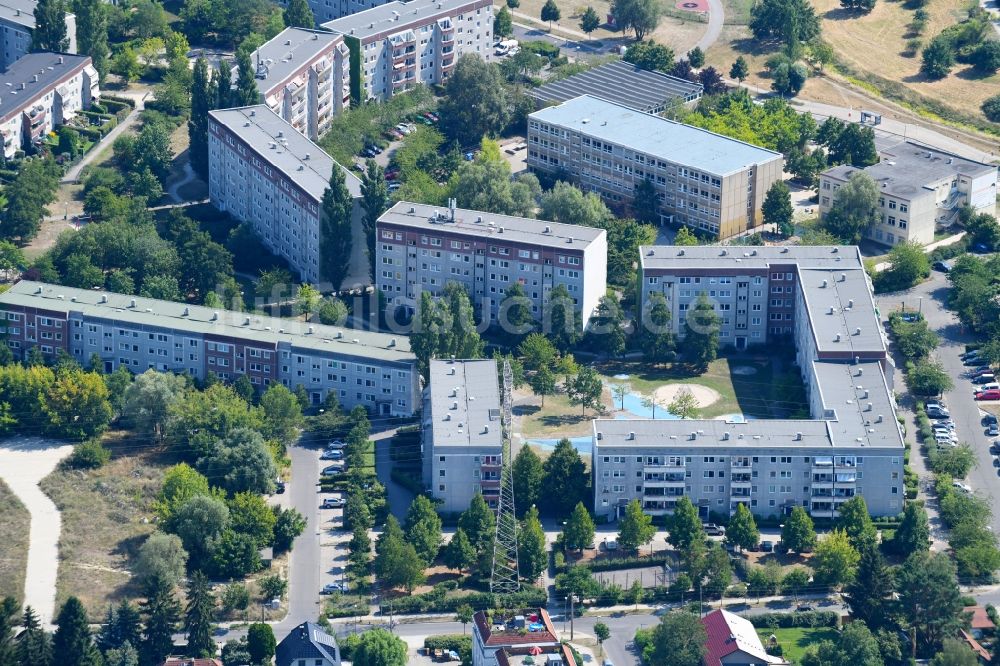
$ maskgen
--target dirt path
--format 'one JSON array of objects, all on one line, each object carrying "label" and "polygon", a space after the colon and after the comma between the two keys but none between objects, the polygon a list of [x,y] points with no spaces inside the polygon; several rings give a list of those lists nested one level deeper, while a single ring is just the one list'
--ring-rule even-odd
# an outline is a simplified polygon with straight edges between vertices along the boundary
[{"label": "dirt path", "polygon": [[18,437],[0,442],[0,476],[31,514],[28,560],[26,569],[24,597],[26,606],[31,606],[37,613],[43,625],[50,624],[55,614],[56,581],[59,564],[59,552],[58,547],[61,528],[61,517],[56,505],[39,489],[39,483],[55,469],[59,463],[72,452],[72,446],[43,439]]}]

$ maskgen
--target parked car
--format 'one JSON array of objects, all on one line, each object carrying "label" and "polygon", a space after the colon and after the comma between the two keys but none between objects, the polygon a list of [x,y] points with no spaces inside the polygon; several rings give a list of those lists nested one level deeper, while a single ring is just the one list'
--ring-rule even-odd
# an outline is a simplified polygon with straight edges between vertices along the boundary
[{"label": "parked car", "polygon": [[816,610],[814,605],[809,604],[800,604],[796,606],[796,612],[811,612]]},{"label": "parked car", "polygon": [[925,409],[945,409],[946,407],[943,401],[935,400],[932,400],[925,402]]},{"label": "parked car", "polygon": [[322,471],[322,476],[334,476],[343,473],[347,467],[341,462],[326,466]]},{"label": "parked car", "polygon": [[985,390],[981,391],[975,395],[975,400],[980,401],[993,401],[1000,400],[1000,390]]},{"label": "parked car", "polygon": [[320,508],[327,509],[337,508],[345,506],[346,502],[343,497],[336,497],[332,498],[328,498],[324,499]]},{"label": "parked car", "polygon": [[1000,455],[1000,440],[996,440],[990,445],[989,449],[990,453],[996,455]]},{"label": "parked car", "polygon": [[391,180],[398,178],[400,173],[398,168],[390,168],[385,171],[385,175],[386,179]]},{"label": "parked car", "polygon": [[345,443],[340,440],[333,440],[328,443],[326,448],[329,450],[334,449],[341,449],[345,448]]},{"label": "parked car", "polygon": [[953,481],[952,486],[957,489],[961,490],[966,493],[972,493],[972,488],[967,484],[962,483],[958,481]]},{"label": "parked car", "polygon": [[928,417],[935,420],[942,419],[946,419],[950,418],[950,413],[947,409],[941,408],[936,409],[927,409],[926,412]]},{"label": "parked car", "polygon": [[992,368],[988,365],[979,365],[971,368],[968,372],[970,377],[975,377],[985,373],[992,372]]},{"label": "parked car", "polygon": [[1000,435],[1000,426],[995,423],[988,426],[985,433],[989,436],[996,436]]},{"label": "parked car", "polygon": [[335,593],[346,593],[348,590],[348,583],[342,583],[334,582],[326,584],[321,590],[319,594],[327,595]]},{"label": "parked car", "polygon": [[982,417],[981,422],[982,425],[985,426],[998,423],[997,417],[993,414],[987,413]]},{"label": "parked car", "polygon": [[976,377],[972,380],[974,384],[983,384],[992,383],[996,381],[996,375],[991,372],[982,374]]},{"label": "parked car", "polygon": [[982,254],[987,253],[992,251],[990,247],[983,243],[979,242],[972,245],[971,250],[974,253]]},{"label": "parked car", "polygon": [[992,382],[993,383],[988,383],[978,386],[973,392],[974,394],[985,390],[1000,390],[1000,383]]},{"label": "parked car", "polygon": [[725,536],[725,528],[712,523],[707,523],[702,525],[706,535],[711,536]]},{"label": "parked car", "polygon": [[278,479],[275,483],[275,494],[283,494],[286,489],[286,483],[282,480]]},{"label": "parked car", "polygon": [[774,541],[761,541],[760,546],[760,551],[769,553],[774,551],[775,547]]},{"label": "parked car", "polygon": [[952,269],[952,264],[947,261],[935,261],[932,267],[936,270],[946,273],[950,272]]},{"label": "parked car", "polygon": [[327,449],[320,457],[321,460],[344,460],[344,454],[343,450],[333,449]]},{"label": "parked car", "polygon": [[916,322],[922,320],[922,315],[918,312],[903,312],[901,315],[902,320],[906,322],[911,323]]},{"label": "parked car", "polygon": [[963,360],[963,365],[968,367],[977,366],[981,366],[984,361],[977,356],[973,356]]},{"label": "parked car", "polygon": [[390,192],[394,192],[402,188],[402,183],[397,181],[393,181],[388,184],[387,189]]},{"label": "parked car", "polygon": [[616,540],[612,539],[608,540],[607,539],[603,541],[604,550],[610,551],[614,551],[618,550],[618,545]]}]

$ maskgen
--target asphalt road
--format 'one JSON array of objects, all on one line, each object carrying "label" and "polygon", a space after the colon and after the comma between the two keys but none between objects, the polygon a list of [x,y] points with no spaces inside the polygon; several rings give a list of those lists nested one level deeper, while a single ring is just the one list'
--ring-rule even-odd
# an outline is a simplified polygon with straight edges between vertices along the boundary
[{"label": "asphalt road", "polygon": [[[973,399],[973,385],[966,376],[966,370],[959,357],[964,351],[966,344],[975,340],[974,336],[964,330],[957,318],[945,305],[950,285],[945,274],[935,271],[928,280],[908,291],[882,296],[878,299],[881,314],[884,318],[893,310],[899,310],[905,302],[906,310],[919,310],[928,322],[928,326],[940,336],[941,343],[934,355],[951,377],[955,387],[944,395],[944,399],[954,421],[959,439],[971,445],[976,454],[978,463],[966,480],[976,493],[983,495],[995,505],[994,498],[1000,494],[1000,480],[988,449],[991,438],[986,435],[980,420],[984,414]],[[995,531],[1000,531],[1000,510],[994,509],[992,524]]]}]

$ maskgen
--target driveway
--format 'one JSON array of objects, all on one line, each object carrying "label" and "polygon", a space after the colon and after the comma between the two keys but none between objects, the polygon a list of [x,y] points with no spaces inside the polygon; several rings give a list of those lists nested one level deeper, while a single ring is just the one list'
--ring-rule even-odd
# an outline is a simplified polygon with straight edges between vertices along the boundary
[{"label": "driveway", "polygon": [[0,476],[30,513],[29,549],[26,571],[24,602],[36,611],[43,625],[50,625],[55,613],[56,583],[59,564],[58,544],[61,530],[61,516],[56,506],[39,488],[39,483],[55,469],[60,462],[72,452],[72,445],[36,438],[17,437],[0,442]]}]

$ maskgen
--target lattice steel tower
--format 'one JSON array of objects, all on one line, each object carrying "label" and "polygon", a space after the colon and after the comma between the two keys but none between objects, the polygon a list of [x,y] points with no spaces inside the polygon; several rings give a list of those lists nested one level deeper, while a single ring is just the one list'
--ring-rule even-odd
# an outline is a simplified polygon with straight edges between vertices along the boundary
[{"label": "lattice steel tower", "polygon": [[512,427],[512,402],[513,376],[509,361],[505,360],[503,366],[502,405],[502,439],[500,492],[497,509],[496,524],[490,591],[497,594],[509,594],[519,591],[520,585],[518,563],[518,525],[515,513],[511,439]]}]

